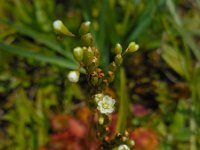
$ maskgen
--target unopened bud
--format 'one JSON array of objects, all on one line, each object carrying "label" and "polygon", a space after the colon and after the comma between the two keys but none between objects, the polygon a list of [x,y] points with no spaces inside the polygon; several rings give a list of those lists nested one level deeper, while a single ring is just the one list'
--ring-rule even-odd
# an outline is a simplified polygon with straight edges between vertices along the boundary
[{"label": "unopened bud", "polygon": [[114,50],[115,52],[115,54],[120,54],[122,52],[122,48],[121,44],[117,43]]},{"label": "unopened bud", "polygon": [[89,32],[89,30],[91,23],[90,21],[86,21],[88,22],[83,22],[80,27],[79,31],[80,35],[83,35]]},{"label": "unopened bud", "polygon": [[92,77],[91,80],[92,85],[96,85],[98,82],[98,77]]},{"label": "unopened bud", "polygon": [[87,66],[92,63],[94,57],[94,53],[93,50],[89,47],[88,49],[84,50],[84,54],[83,63]]},{"label": "unopened bud", "polygon": [[131,42],[131,44],[130,42],[126,51],[127,52],[129,53],[137,51],[139,49],[139,45],[134,42]]},{"label": "unopened bud", "polygon": [[78,82],[80,76],[80,72],[78,71],[70,71],[68,75],[68,78],[70,82],[74,82],[74,83]]},{"label": "unopened bud", "polygon": [[83,58],[83,49],[80,47],[76,47],[75,49],[74,47],[73,53],[74,57],[77,61],[81,62]]},{"label": "unopened bud", "polygon": [[92,46],[93,44],[93,37],[91,33],[88,33],[86,34],[82,36],[81,35],[81,39],[82,43],[86,46]]},{"label": "unopened bud", "polygon": [[119,54],[115,56],[115,62],[117,66],[120,66],[122,63],[123,59],[121,55],[122,54]]},{"label": "unopened bud", "polygon": [[88,71],[91,72],[95,70],[97,68],[98,64],[98,59],[94,56],[92,60],[92,61],[88,67]]},{"label": "unopened bud", "polygon": [[134,140],[129,139],[127,143],[130,147],[133,147],[135,144]]},{"label": "unopened bud", "polygon": [[129,136],[129,133],[126,129],[124,135],[127,136]]},{"label": "unopened bud", "polygon": [[129,139],[125,136],[123,136],[122,139],[123,142],[125,142]]},{"label": "unopened bud", "polygon": [[53,27],[56,33],[58,34],[62,34],[67,36],[71,36],[74,37],[75,35],[69,31],[69,29],[65,26],[61,20],[57,20],[53,22]]},{"label": "unopened bud", "polygon": [[112,82],[113,81],[115,77],[112,71],[109,71],[108,73],[108,77],[107,77],[109,82]]},{"label": "unopened bud", "polygon": [[105,120],[103,116],[100,116],[98,120],[99,124],[102,125],[104,124],[104,120]]},{"label": "unopened bud", "polygon": [[116,64],[117,63],[113,62],[109,65],[109,70],[113,72],[115,72],[117,68]]}]

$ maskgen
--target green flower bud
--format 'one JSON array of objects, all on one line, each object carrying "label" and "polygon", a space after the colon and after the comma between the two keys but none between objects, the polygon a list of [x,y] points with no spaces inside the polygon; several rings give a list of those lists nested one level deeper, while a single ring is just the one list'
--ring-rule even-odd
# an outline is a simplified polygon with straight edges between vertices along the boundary
[{"label": "green flower bud", "polygon": [[115,62],[117,66],[120,66],[122,63],[123,59],[121,55],[122,54],[119,54],[115,56]]},{"label": "green flower bud", "polygon": [[91,23],[90,21],[86,21],[88,22],[83,22],[80,27],[79,32],[80,35],[83,35],[89,32],[89,30]]},{"label": "green flower bud", "polygon": [[128,48],[127,47],[126,52],[130,53],[133,52],[137,51],[139,49],[139,45],[134,42],[130,42],[132,43],[129,43]]},{"label": "green flower bud", "polygon": [[89,72],[91,72],[95,70],[97,68],[98,64],[98,59],[94,56],[91,63],[88,67],[89,68],[87,68]]},{"label": "green flower bud", "polygon": [[92,77],[91,80],[92,85],[97,85],[98,81],[98,77]]},{"label": "green flower bud", "polygon": [[94,53],[90,47],[88,49],[84,50],[84,52],[83,63],[87,66],[92,63],[94,57]]},{"label": "green flower bud", "polygon": [[123,142],[125,142],[129,139],[125,136],[123,136],[122,139]]},{"label": "green flower bud", "polygon": [[117,63],[113,62],[109,65],[109,70],[113,72],[115,72],[117,68],[116,64]]},{"label": "green flower bud", "polygon": [[111,71],[108,72],[108,77],[107,78],[110,83],[114,80],[115,76],[113,72]]},{"label": "green flower bud", "polygon": [[127,143],[129,146],[129,147],[133,147],[135,144],[134,140],[129,139]]},{"label": "green flower bud", "polygon": [[122,52],[122,48],[121,44],[117,43],[114,50],[115,52],[115,54],[120,54]]},{"label": "green flower bud", "polygon": [[83,60],[83,53],[84,55],[83,50],[81,47],[76,47],[75,49],[74,47],[73,54],[75,59],[80,62]]},{"label": "green flower bud", "polygon": [[82,36],[81,35],[81,40],[84,45],[87,46],[92,46],[93,44],[93,39],[94,41],[92,34],[90,33],[88,33],[86,34]]},{"label": "green flower bud", "polygon": [[103,125],[105,120],[103,116],[100,116],[98,120],[99,124],[102,125]]},{"label": "green flower bud", "polygon": [[53,22],[53,27],[56,33],[58,34],[62,34],[68,36],[74,37],[75,35],[69,31],[69,29],[64,25],[62,21],[58,20],[57,20]]}]

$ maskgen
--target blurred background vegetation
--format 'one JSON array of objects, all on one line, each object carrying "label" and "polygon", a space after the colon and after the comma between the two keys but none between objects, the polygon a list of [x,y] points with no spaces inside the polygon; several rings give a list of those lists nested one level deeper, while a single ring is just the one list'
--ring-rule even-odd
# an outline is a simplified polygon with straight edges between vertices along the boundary
[{"label": "blurred background vegetation", "polygon": [[[90,131],[89,120],[91,113],[83,101],[87,98],[87,90],[83,75],[79,84],[71,84],[67,79],[68,70],[76,69],[78,65],[72,55],[72,49],[79,44],[76,40],[67,37],[61,42],[57,39],[52,28],[52,22],[57,19],[61,19],[73,33],[77,32],[82,21],[91,21],[92,25],[91,31],[95,38],[95,46],[100,49],[101,67],[106,70],[112,56],[111,49],[117,43],[121,43],[123,47],[127,46],[128,42],[135,41],[140,44],[140,50],[125,60],[122,68],[125,72],[119,70],[117,81],[106,91],[118,99],[120,104],[117,112],[113,117],[114,122],[110,127],[117,126],[117,131],[125,127],[130,131],[130,135],[136,142],[135,150],[198,150],[200,146],[200,49],[200,0],[194,0],[69,0],[65,1],[59,0],[0,0],[0,7],[0,149],[17,150],[72,150],[97,149],[98,141],[94,140],[95,131]],[[74,132],[71,127],[76,128]],[[87,133],[88,137],[84,138]]]}]

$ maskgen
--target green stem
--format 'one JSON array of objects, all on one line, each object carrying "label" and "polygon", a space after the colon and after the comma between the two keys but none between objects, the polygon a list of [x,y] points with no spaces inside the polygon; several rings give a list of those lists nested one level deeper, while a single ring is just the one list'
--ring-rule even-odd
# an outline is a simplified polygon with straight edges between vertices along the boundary
[{"label": "green stem", "polygon": [[128,95],[126,87],[126,79],[125,72],[123,68],[120,68],[120,76],[119,85],[116,87],[119,87],[117,93],[118,91],[119,99],[119,107],[118,118],[117,122],[116,133],[120,133],[123,134],[125,130],[126,126],[126,122],[128,113],[129,108],[128,110],[129,103],[128,99]]}]

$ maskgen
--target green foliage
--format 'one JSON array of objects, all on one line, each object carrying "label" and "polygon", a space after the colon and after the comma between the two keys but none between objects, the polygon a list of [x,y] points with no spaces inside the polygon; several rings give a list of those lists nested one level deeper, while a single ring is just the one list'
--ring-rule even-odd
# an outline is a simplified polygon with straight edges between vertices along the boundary
[{"label": "green foliage", "polygon": [[[197,150],[200,144],[199,138],[200,134],[199,127],[200,121],[199,117],[200,113],[200,71],[199,67],[200,59],[200,50],[198,42],[200,34],[200,19],[199,14],[200,4],[199,0],[189,1],[179,0],[175,1],[171,0],[126,0],[110,0],[96,1],[92,0],[84,1],[74,1],[72,0],[59,2],[55,0],[36,0],[32,1],[24,0],[12,0],[4,2],[0,2],[0,77],[0,94],[7,97],[10,93],[14,92],[13,101],[11,103],[14,109],[9,109],[5,119],[9,122],[8,132],[11,139],[5,145],[11,145],[11,149],[38,149],[38,147],[47,143],[49,135],[48,134],[49,123],[46,114],[51,111],[50,107],[52,106],[64,109],[66,113],[74,109],[73,98],[79,99],[83,99],[84,95],[79,86],[69,84],[64,80],[65,87],[64,92],[65,99],[58,104],[54,95],[46,101],[42,101],[49,96],[44,94],[45,90],[38,91],[36,100],[29,99],[23,89],[15,90],[19,87],[27,88],[31,85],[30,81],[24,79],[31,78],[31,75],[26,73],[26,70],[17,70],[9,64],[17,59],[9,54],[14,54],[22,64],[30,64],[27,68],[37,66],[36,69],[53,64],[47,69],[51,72],[57,66],[61,68],[49,75],[55,80],[54,73],[66,77],[66,72],[62,70],[78,69],[78,64],[74,59],[72,53],[73,48],[77,46],[76,40],[67,38],[62,39],[62,45],[58,40],[53,32],[52,23],[56,18],[61,19],[75,34],[82,21],[91,21],[91,31],[94,35],[94,45],[100,49],[100,64],[106,71],[113,56],[110,52],[110,48],[117,43],[121,43],[122,47],[126,47],[129,41],[136,40],[144,53],[154,50],[159,50],[164,61],[161,65],[165,69],[166,65],[171,68],[161,72],[167,77],[169,82],[176,82],[180,81],[185,82],[189,89],[191,95],[185,99],[179,98],[175,102],[170,86],[163,81],[159,82],[160,85],[156,87],[156,94],[158,106],[158,110],[153,110],[153,115],[148,118],[139,118],[133,119],[138,125],[147,126],[151,126],[161,134],[161,143],[159,149],[164,150],[178,149],[183,150],[188,149]],[[124,60],[124,63],[130,68],[121,68],[118,75],[119,77],[118,83],[114,85],[119,97],[119,119],[117,123],[117,131],[124,132],[126,119],[129,115],[129,106],[132,104],[127,101],[133,97],[128,97],[129,88],[125,85],[133,77],[129,76],[125,77],[125,69],[129,70],[135,69]],[[155,75],[158,80],[162,79],[164,75],[156,74],[149,74],[149,81]],[[55,90],[50,88],[53,95],[63,88]],[[43,83],[45,86],[49,82],[47,77]],[[135,71],[136,74],[144,69],[142,67]],[[138,83],[134,81],[134,87]]]},{"label": "green foliage", "polygon": [[58,56],[49,56],[39,53],[34,52],[30,52],[29,50],[13,46],[8,45],[1,43],[0,44],[0,48],[5,51],[10,53],[17,54],[17,55],[29,58],[35,59],[42,62],[54,64],[58,65],[62,67],[72,69],[76,69],[78,65],[75,64],[71,62],[71,61]]},{"label": "green foliage", "polygon": [[9,147],[9,149],[14,149],[18,150],[30,148],[35,150],[46,143],[48,140],[48,122],[46,114],[46,112],[49,108],[50,105],[46,105],[48,101],[44,100],[44,96],[45,95],[40,92],[38,93],[36,102],[33,104],[26,96],[24,90],[21,89],[14,94],[12,98],[15,99],[15,107],[14,109],[9,111],[9,112],[5,117],[4,119],[10,123],[9,127],[8,127],[7,131],[11,139]]}]

